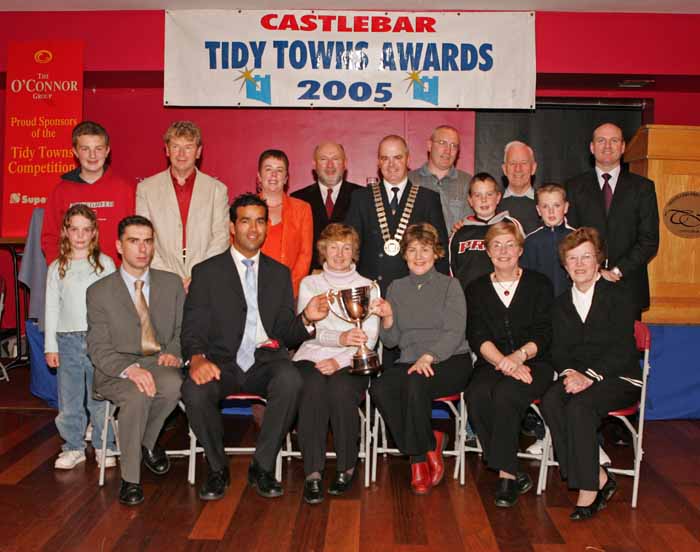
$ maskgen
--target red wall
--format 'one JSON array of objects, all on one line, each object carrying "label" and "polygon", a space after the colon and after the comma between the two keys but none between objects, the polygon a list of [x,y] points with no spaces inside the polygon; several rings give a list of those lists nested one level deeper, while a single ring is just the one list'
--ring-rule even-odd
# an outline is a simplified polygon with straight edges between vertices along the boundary
[{"label": "red wall", "polygon": [[[162,11],[135,11],[131,12],[0,12],[0,122],[4,115],[4,91],[8,41],[41,38],[82,38],[85,42],[85,116],[104,123],[112,136],[114,169],[128,177],[142,178],[166,167],[159,136],[173,119],[191,118],[202,126],[205,142],[202,170],[222,178],[234,193],[253,189],[256,159],[261,150],[270,147],[285,148],[291,159],[291,189],[299,188],[311,181],[311,149],[321,139],[338,139],[345,144],[350,162],[349,178],[361,183],[375,171],[376,146],[380,137],[391,132],[406,135],[413,154],[413,167],[424,162],[425,139],[436,124],[449,123],[460,129],[464,146],[459,163],[465,170],[473,171],[474,112],[389,110],[204,109],[164,108],[162,104],[164,17]],[[628,98],[653,100],[652,123],[700,124],[700,41],[700,15],[686,15],[538,12],[536,18],[538,97]],[[620,91],[615,84],[624,77],[652,77],[658,82],[653,88],[636,91]],[[8,279],[9,254],[0,251],[0,273]],[[2,326],[11,325],[13,304],[8,300]],[[0,152],[4,138],[0,132]]]}]

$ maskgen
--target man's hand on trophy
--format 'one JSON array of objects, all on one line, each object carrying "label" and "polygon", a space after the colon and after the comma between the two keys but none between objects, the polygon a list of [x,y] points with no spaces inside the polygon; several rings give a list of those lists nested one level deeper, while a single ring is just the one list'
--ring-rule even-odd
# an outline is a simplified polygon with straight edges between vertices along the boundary
[{"label": "man's hand on trophy", "polygon": [[366,333],[362,329],[354,328],[346,331],[340,334],[339,339],[340,345],[345,346],[356,346],[358,347],[366,343],[368,339]]},{"label": "man's hand on trophy", "polygon": [[313,296],[301,314],[308,322],[315,322],[324,319],[328,314],[330,306],[325,293]]}]

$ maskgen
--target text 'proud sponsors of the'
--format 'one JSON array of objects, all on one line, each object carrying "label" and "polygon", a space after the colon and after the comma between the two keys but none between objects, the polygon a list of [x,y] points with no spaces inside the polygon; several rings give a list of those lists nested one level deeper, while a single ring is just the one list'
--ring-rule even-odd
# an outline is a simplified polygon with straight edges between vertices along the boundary
[{"label": "text 'proud sponsors of the'", "polygon": [[171,105],[316,106],[327,107],[528,108],[534,104],[535,70],[534,33],[534,13],[477,13],[307,12],[223,11],[205,10],[166,12],[165,103]]}]

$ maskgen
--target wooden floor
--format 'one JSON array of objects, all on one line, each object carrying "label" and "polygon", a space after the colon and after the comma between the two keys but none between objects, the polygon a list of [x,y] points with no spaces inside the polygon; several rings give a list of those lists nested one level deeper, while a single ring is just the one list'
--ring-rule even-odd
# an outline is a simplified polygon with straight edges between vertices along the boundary
[{"label": "wooden floor", "polygon": [[[21,370],[15,370],[12,384],[0,384],[0,551],[78,551],[137,550],[160,551],[195,550],[270,551],[458,551],[651,551],[700,551],[700,421],[650,422],[645,438],[646,450],[638,509],[630,508],[631,479],[619,476],[619,491],[607,509],[590,522],[574,523],[567,520],[575,497],[559,480],[557,470],[551,469],[546,494],[538,498],[533,491],[521,498],[517,506],[508,510],[496,508],[491,498],[497,476],[485,468],[477,455],[469,455],[466,487],[450,479],[425,497],[414,497],[408,490],[408,465],[404,458],[390,457],[380,463],[377,483],[367,490],[358,482],[347,497],[330,499],[312,508],[301,500],[303,473],[298,459],[284,465],[284,497],[272,500],[260,498],[244,483],[248,457],[231,458],[232,484],[224,500],[205,504],[198,499],[196,489],[186,482],[186,459],[173,459],[171,472],[161,478],[144,473],[145,503],[132,509],[118,503],[118,469],[109,470],[105,488],[97,487],[98,471],[90,448],[88,462],[70,471],[55,471],[52,463],[61,446],[53,421],[55,411],[25,408],[30,399],[18,402],[22,409],[13,408],[13,403],[25,392],[16,385]],[[254,441],[255,431],[248,419],[226,417],[230,443]],[[162,440],[168,448],[185,446],[185,426],[182,418],[175,429],[164,433]],[[616,462],[631,461],[631,449],[611,446],[606,448]],[[200,483],[205,475],[204,461],[199,458],[197,474]],[[537,466],[533,461],[522,466],[535,476]],[[329,474],[335,469],[331,461],[327,470]]]}]

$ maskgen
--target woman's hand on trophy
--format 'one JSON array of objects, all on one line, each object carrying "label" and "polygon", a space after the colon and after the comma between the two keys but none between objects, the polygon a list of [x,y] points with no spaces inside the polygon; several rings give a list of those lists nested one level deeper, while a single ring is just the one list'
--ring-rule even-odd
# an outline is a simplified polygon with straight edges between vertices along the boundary
[{"label": "woman's hand on trophy", "polygon": [[370,312],[377,315],[382,318],[393,317],[393,311],[390,303],[386,300],[382,298],[375,298],[370,304]]},{"label": "woman's hand on trophy", "polygon": [[328,315],[329,309],[329,303],[325,293],[312,297],[304,309],[302,313],[303,318],[310,322],[316,322],[323,319]]},{"label": "woman's hand on trophy", "polygon": [[432,355],[426,353],[419,357],[413,365],[409,368],[407,373],[410,374],[415,372],[422,375],[426,377],[432,377],[434,374],[434,370],[432,367],[432,363],[434,359]]},{"label": "woman's hand on trophy", "polygon": [[332,358],[328,359],[325,359],[316,363],[315,365],[316,369],[324,375],[329,376],[340,370],[340,366],[336,360]]},{"label": "woman's hand on trophy", "polygon": [[358,347],[366,343],[368,339],[366,333],[362,329],[354,328],[346,331],[340,334],[339,339],[340,345],[345,346],[356,346]]}]

